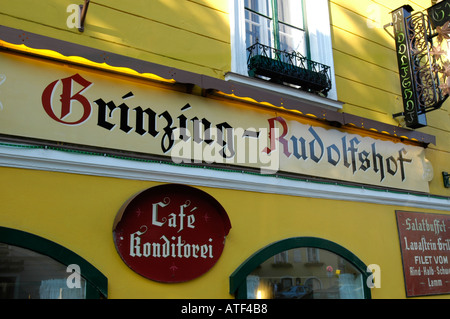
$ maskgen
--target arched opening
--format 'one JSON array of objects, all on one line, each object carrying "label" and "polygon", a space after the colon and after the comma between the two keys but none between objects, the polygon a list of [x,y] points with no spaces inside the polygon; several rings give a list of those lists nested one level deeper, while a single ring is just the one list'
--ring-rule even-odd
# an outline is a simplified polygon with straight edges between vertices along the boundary
[{"label": "arched opening", "polygon": [[25,232],[0,226],[0,295],[2,299],[86,299],[107,298],[107,278],[91,264],[75,253],[56,243],[41,237]]},{"label": "arched opening", "polygon": [[324,239],[311,237],[297,237],[283,240],[265,247],[246,260],[230,277],[230,293],[241,299],[356,299],[371,298],[370,288],[365,285],[370,274],[367,271],[367,267],[361,260],[348,250],[338,244]]}]

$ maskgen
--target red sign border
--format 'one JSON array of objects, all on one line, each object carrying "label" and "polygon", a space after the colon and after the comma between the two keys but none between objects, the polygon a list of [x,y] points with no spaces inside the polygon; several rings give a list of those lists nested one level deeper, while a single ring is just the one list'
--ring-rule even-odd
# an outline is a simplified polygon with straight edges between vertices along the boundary
[{"label": "red sign border", "polygon": [[[127,208],[137,197],[145,195],[145,193],[157,191],[162,191],[166,188],[172,189],[175,188],[182,190],[189,191],[199,196],[203,197],[205,201],[209,201],[217,210],[216,212],[218,213],[223,224],[224,236],[227,236],[231,228],[231,223],[228,215],[222,205],[212,196],[204,191],[194,187],[186,185],[173,183],[168,183],[151,187],[138,192],[129,198],[121,207],[115,217],[113,225],[113,237],[114,245],[119,256],[128,268],[137,274],[149,280],[162,283],[180,283],[193,280],[203,275],[211,269],[220,258],[220,254],[212,266],[205,272],[191,279],[176,281],[162,281],[150,278],[137,271],[123,258],[122,254],[119,250],[116,241],[116,229],[122,218]],[[225,240],[224,238],[223,246],[225,246]]]}]

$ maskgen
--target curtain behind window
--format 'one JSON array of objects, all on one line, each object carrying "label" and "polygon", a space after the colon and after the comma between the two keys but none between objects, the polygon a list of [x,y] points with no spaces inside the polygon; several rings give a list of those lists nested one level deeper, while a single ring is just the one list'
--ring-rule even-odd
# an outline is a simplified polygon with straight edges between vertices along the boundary
[{"label": "curtain behind window", "polygon": [[67,283],[65,279],[51,279],[47,280],[42,280],[39,291],[40,295],[40,299],[85,299],[85,289],[81,288],[68,288]]}]

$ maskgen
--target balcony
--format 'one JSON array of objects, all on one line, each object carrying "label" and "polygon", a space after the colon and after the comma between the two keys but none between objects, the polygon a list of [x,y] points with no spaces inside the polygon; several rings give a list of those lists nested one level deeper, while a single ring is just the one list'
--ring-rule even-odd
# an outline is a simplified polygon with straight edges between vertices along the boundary
[{"label": "balcony", "polygon": [[292,86],[302,90],[321,95],[326,96],[331,87],[331,71],[329,66],[308,59],[299,53],[282,51],[256,42],[255,44],[247,48],[248,54],[248,73],[250,77],[260,78],[275,83]]}]

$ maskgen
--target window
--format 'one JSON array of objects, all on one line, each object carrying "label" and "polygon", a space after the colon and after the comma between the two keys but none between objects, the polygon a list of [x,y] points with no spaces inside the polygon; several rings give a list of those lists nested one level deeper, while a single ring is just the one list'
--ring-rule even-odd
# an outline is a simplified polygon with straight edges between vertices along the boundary
[{"label": "window", "polygon": [[307,259],[309,263],[319,263],[319,250],[316,248],[307,248]]},{"label": "window", "polygon": [[[353,266],[348,262],[331,252],[314,248],[302,248],[301,253],[308,256],[307,258],[315,258],[306,262],[294,262],[292,261],[289,268],[274,267],[271,258],[262,263],[247,276],[247,294],[248,298],[261,299],[269,298],[276,299],[362,299],[364,295],[363,288],[363,278],[361,273]],[[318,263],[317,256],[319,250],[323,262]],[[293,256],[294,250],[286,251],[289,256]],[[310,252],[314,252],[312,256]]]},{"label": "window", "polygon": [[72,274],[67,272],[67,266],[60,263],[49,257],[24,248],[0,243],[0,299],[85,299],[86,295],[86,284],[84,278],[80,277],[79,287],[74,286],[70,288],[67,284],[67,279]]},{"label": "window", "polygon": [[273,259],[274,264],[282,264],[280,265],[287,264],[289,261],[289,256],[286,251],[284,251],[274,256],[274,261]]},{"label": "window", "polygon": [[44,238],[28,233],[0,226],[0,299],[95,299],[107,297],[107,278],[83,258],[64,247]]},{"label": "window", "polygon": [[[318,238],[305,237],[287,239],[273,244],[260,250],[240,266],[230,277],[230,292],[238,298],[257,299],[357,299],[370,298],[370,289],[365,285],[368,277],[367,268],[359,259],[346,249],[332,242]],[[282,268],[274,261],[282,255],[285,261],[290,260]]]},{"label": "window", "polygon": [[273,48],[284,51],[294,51],[299,52],[305,56],[309,56],[303,14],[303,0],[245,0],[244,4],[245,8],[245,21],[246,43],[247,48],[258,42]]},{"label": "window", "polygon": [[[231,0],[230,5],[231,44],[232,54],[232,60],[231,71],[224,76],[227,81],[237,82],[280,93],[302,100],[315,103],[315,105],[335,110],[342,108],[342,103],[338,102],[334,77],[334,67],[332,49],[328,0]],[[331,90],[327,92],[327,98],[322,98],[318,95],[310,94],[289,86],[270,83],[249,77],[248,64],[248,48],[257,43],[279,50],[295,51],[300,53],[311,60],[330,67],[329,71],[331,83]],[[310,70],[311,66],[305,68]]]}]

